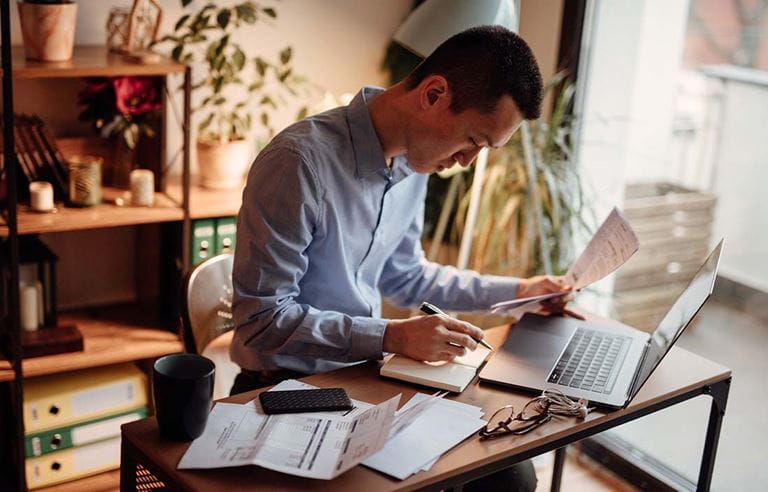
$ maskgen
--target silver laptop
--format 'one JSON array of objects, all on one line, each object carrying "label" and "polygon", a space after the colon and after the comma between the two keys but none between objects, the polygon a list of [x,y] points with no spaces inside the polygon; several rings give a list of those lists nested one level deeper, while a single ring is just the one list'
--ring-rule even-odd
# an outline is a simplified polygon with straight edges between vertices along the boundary
[{"label": "silver laptop", "polygon": [[721,240],[664,317],[654,332],[650,334],[615,322],[605,323],[561,317],[549,317],[527,314],[511,331],[507,340],[481,371],[479,380],[520,388],[540,391],[549,387],[560,389],[567,395],[576,398],[586,397],[591,403],[614,408],[626,407],[712,293],[723,245]]}]

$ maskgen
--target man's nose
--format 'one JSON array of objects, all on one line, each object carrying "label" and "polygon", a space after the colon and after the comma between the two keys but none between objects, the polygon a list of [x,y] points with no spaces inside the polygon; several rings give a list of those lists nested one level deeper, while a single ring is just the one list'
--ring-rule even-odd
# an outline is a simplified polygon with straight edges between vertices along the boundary
[{"label": "man's nose", "polygon": [[479,153],[480,149],[474,149],[472,150],[463,152],[462,155],[463,159],[458,163],[463,167],[467,167],[471,165],[474,161]]}]

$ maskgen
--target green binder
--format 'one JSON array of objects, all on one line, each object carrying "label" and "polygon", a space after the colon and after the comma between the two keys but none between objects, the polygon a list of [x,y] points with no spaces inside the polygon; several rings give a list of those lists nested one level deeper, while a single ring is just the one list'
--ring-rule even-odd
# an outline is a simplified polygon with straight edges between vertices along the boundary
[{"label": "green binder", "polygon": [[216,254],[227,253],[234,252],[235,247],[236,229],[236,217],[223,217],[216,220]]},{"label": "green binder", "polygon": [[213,256],[215,245],[215,219],[199,219],[192,222],[191,258],[192,264],[196,264]]},{"label": "green binder", "polygon": [[63,449],[66,449],[120,436],[120,428],[122,424],[147,417],[147,406],[131,410],[86,421],[59,428],[51,429],[30,434],[25,436],[25,453],[26,457],[38,456]]}]

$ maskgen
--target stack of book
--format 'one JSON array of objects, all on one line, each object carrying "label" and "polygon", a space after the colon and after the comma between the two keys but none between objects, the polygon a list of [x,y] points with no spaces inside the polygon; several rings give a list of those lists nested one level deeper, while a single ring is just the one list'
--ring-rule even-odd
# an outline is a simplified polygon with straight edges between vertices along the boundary
[{"label": "stack of book", "polygon": [[[19,197],[25,200],[28,196],[28,184],[33,181],[46,181],[52,184],[56,201],[63,201],[67,198],[68,176],[68,170],[65,158],[57,147],[55,140],[45,127],[43,121],[36,115],[14,115],[14,147],[20,171],[18,175],[19,183]],[[4,158],[0,157],[0,167],[4,176],[5,171]],[[0,137],[0,149],[3,141]]]},{"label": "stack of book", "polygon": [[31,489],[68,481],[120,467],[120,429],[121,425],[147,416],[147,377],[131,362],[117,365],[34,378],[26,382],[23,409],[24,413],[26,462],[25,467],[27,485]]}]

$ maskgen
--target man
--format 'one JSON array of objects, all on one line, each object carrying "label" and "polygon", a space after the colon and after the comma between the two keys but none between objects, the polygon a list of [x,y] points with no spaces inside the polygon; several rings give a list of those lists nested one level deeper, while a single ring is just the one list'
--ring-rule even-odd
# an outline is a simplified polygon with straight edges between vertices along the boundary
[{"label": "man", "polygon": [[486,26],[465,31],[444,42],[403,81],[388,89],[364,88],[348,105],[300,121],[277,135],[256,159],[250,171],[238,220],[238,234],[233,276],[235,332],[230,355],[243,369],[231,391],[235,393],[276,383],[283,379],[331,370],[369,359],[381,359],[385,353],[399,353],[424,361],[449,360],[475,348],[484,332],[469,323],[439,315],[393,320],[380,319],[381,295],[402,306],[413,306],[427,300],[447,310],[465,311],[486,309],[497,301],[569,289],[558,278],[545,277],[522,279],[484,275],[427,262],[420,244],[428,174],[455,165],[470,166],[482,147],[502,147],[525,119],[539,118],[542,94],[542,79],[532,51],[521,38],[504,28]]}]

